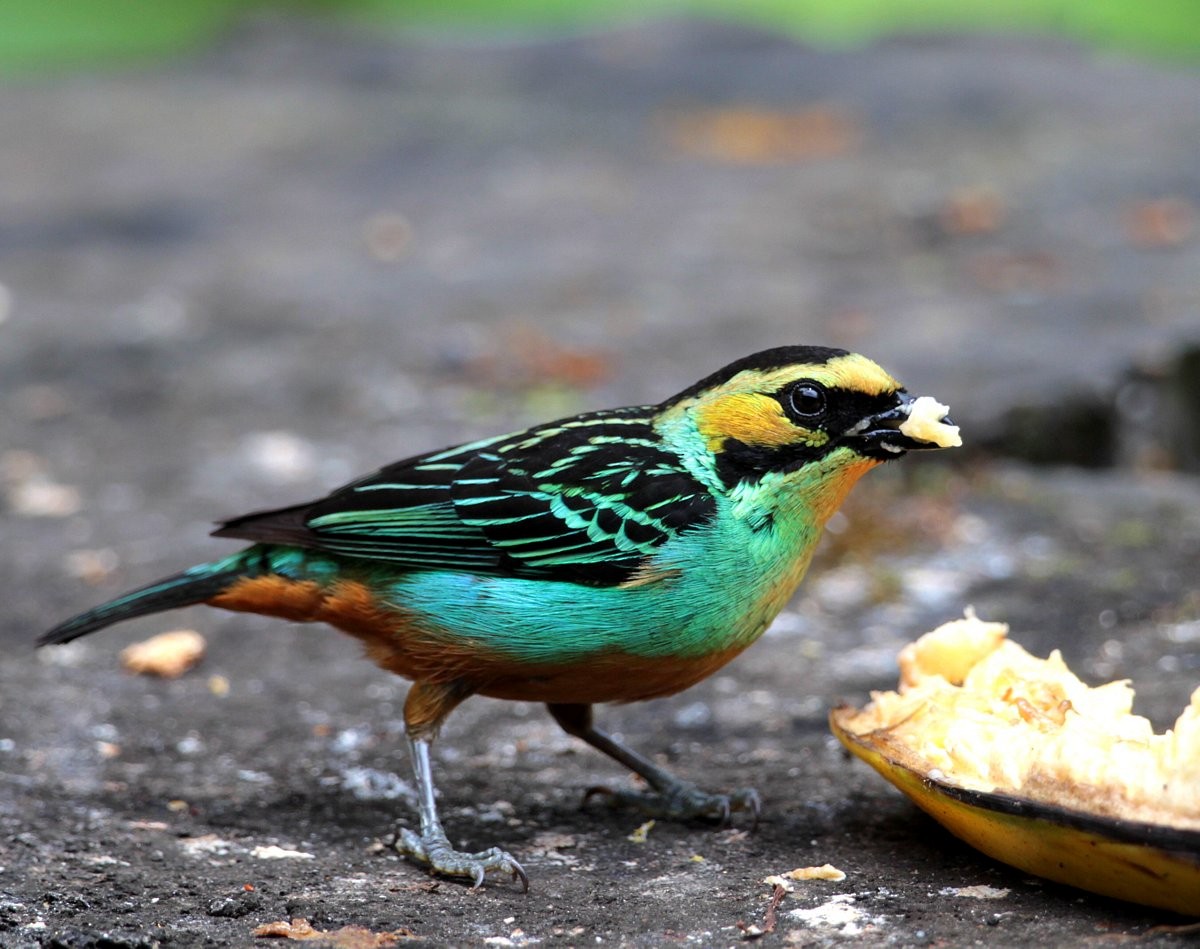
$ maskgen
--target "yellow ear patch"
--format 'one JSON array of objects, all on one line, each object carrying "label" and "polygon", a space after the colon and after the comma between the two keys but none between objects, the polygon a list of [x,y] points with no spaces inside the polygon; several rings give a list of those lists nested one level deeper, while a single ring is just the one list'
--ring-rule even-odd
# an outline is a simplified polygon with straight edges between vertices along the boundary
[{"label": "yellow ear patch", "polygon": [[796,425],[786,416],[780,403],[774,397],[753,392],[740,392],[723,396],[698,407],[696,413],[698,430],[705,437],[708,450],[714,452],[720,450],[724,441],[730,437],[750,446],[777,447],[801,442],[816,447],[828,442],[828,435],[822,431],[805,429]]}]

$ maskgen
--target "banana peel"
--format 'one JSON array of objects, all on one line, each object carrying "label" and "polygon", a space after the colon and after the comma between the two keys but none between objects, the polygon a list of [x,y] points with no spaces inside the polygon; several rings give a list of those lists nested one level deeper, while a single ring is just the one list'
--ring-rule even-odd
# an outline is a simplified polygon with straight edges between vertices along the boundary
[{"label": "banana peel", "polygon": [[1156,735],[1147,720],[1131,714],[1133,691],[1122,681],[1090,689],[1069,671],[1057,653],[1042,661],[1007,639],[1004,624],[984,623],[969,613],[965,619],[946,624],[905,648],[900,657],[901,681],[899,691],[874,693],[867,708],[840,707],[830,713],[831,728],[840,741],[951,832],[990,857],[1035,875],[1103,895],[1200,917],[1200,688],[1172,731]]}]

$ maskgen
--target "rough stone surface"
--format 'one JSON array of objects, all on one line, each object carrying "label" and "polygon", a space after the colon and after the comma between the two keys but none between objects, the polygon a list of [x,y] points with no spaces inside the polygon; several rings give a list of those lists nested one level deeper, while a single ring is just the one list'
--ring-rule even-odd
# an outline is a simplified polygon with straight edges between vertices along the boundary
[{"label": "rough stone surface", "polygon": [[[0,564],[7,586],[0,632],[0,944],[18,946],[250,945],[256,925],[303,916],[319,929],[403,930],[435,945],[734,945],[767,908],[766,875],[829,861],[847,880],[806,884],[783,903],[772,945],[1081,944],[1133,937],[1167,942],[1179,918],[1035,881],[962,847],[834,745],[824,723],[829,706],[894,684],[894,653],[904,642],[971,603],[1041,654],[1056,646],[1089,679],[1133,678],[1143,712],[1165,727],[1200,679],[1200,483],[1152,468],[1196,466],[1195,354],[1200,343],[1199,76],[1024,40],[934,39],[828,53],[714,25],[668,24],[555,42],[454,48],[406,43],[283,19],[254,25],[195,58],[107,76],[84,75],[0,87]],[[757,833],[660,824],[636,844],[637,815],[578,805],[585,787],[627,780],[614,766],[560,734],[539,707],[471,700],[451,720],[436,754],[444,816],[455,841],[510,848],[531,873],[530,895],[499,882],[473,893],[371,848],[396,818],[411,820],[400,716],[405,684],[362,662],[353,643],[328,631],[200,610],[141,621],[35,656],[28,645],[40,629],[125,588],[230,548],[205,536],[210,520],[313,495],[392,458],[589,407],[659,399],[738,354],[790,341],[847,345],[876,357],[918,390],[950,402],[972,450],[899,464],[870,478],[835,528],[803,593],[762,642],[714,678],[673,700],[602,710],[602,721],[641,749],[711,787],[759,786],[768,808]],[[178,625],[202,629],[210,643],[203,666],[173,682],[128,676],[116,662],[122,645]],[[1089,472],[1022,467],[1005,454],[1116,467]],[[1008,893],[986,901],[954,893],[981,883]]]}]

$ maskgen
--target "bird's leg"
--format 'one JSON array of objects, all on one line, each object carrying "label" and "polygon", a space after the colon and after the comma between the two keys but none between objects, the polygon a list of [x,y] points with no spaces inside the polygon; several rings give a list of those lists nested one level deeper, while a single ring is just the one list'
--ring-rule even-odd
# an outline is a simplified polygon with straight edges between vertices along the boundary
[{"label": "bird's leg", "polygon": [[418,787],[420,826],[420,835],[410,829],[400,828],[393,846],[398,852],[426,865],[434,872],[445,875],[470,878],[475,889],[482,884],[488,872],[501,872],[521,881],[524,890],[528,891],[528,879],[520,863],[507,852],[495,847],[476,853],[458,852],[450,844],[437,814],[429,755],[430,742],[419,738],[410,738],[408,742]]},{"label": "bird's leg", "polygon": [[567,733],[582,740],[640,775],[651,786],[649,791],[639,791],[596,787],[588,789],[585,800],[596,794],[603,794],[615,805],[629,805],[652,817],[679,820],[706,818],[726,823],[732,811],[749,811],[756,825],[761,809],[761,798],[754,788],[742,788],[727,795],[706,792],[689,782],[681,780],[643,756],[621,744],[593,725],[591,705],[547,703],[549,712]]},{"label": "bird's leg", "polygon": [[[507,852],[496,847],[475,853],[457,851],[451,845],[438,817],[429,751],[433,735],[420,729],[419,716],[409,717],[410,707],[417,708],[423,700],[428,701],[430,689],[418,683],[411,689],[405,708],[406,724],[410,730],[408,742],[417,789],[420,826],[419,834],[408,828],[398,828],[391,845],[396,851],[425,865],[433,872],[449,876],[471,878],[474,889],[480,886],[489,872],[507,873],[515,880],[520,879],[524,891],[528,891],[528,878],[520,863]],[[414,723],[418,730],[413,734]],[[415,702],[413,693],[418,693]]]}]

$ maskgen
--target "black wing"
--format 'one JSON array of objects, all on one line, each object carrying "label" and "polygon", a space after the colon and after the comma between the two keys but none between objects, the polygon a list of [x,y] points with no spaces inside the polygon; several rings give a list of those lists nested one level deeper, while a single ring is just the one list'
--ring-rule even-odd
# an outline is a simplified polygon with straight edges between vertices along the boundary
[{"label": "black wing", "polygon": [[650,422],[652,409],[634,408],[593,413],[397,462],[314,503],[249,515],[225,523],[215,535],[317,548],[339,555],[390,563],[408,569],[458,570],[477,574],[545,578],[599,585],[619,584],[631,578],[659,546],[675,534],[707,522],[715,512],[714,498],[673,453],[663,448]]}]

